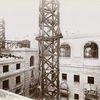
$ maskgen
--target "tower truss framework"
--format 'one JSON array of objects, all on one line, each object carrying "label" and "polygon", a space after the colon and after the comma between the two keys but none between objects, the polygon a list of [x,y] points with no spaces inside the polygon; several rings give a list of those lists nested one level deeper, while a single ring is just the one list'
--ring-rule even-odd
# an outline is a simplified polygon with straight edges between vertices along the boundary
[{"label": "tower truss framework", "polygon": [[3,18],[0,18],[0,51],[5,48],[5,22]]},{"label": "tower truss framework", "polygon": [[2,18],[0,18],[0,55],[2,51],[9,50],[13,47],[15,46],[18,47],[19,43],[18,41],[14,41],[8,40],[5,39],[5,20]]},{"label": "tower truss framework", "polygon": [[35,38],[38,40],[39,46],[39,60],[40,74],[41,78],[40,79],[41,92],[41,96],[42,100],[44,99],[42,98],[49,98],[53,100],[55,100],[53,99],[59,100],[59,50],[60,42],[60,38],[62,38],[61,31],[60,33],[59,20],[59,5],[58,0],[40,0],[40,4],[39,13],[40,11],[39,18],[39,36]]}]

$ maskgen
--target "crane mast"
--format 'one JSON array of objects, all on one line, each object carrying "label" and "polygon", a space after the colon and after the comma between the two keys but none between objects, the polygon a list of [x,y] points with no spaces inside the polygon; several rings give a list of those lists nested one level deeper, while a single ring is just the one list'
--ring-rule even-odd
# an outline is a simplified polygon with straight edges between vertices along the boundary
[{"label": "crane mast", "polygon": [[58,0],[40,0],[39,11],[39,36],[35,38],[38,40],[39,48],[39,61],[40,75],[41,79],[40,77],[41,96],[42,100],[44,100],[44,97],[47,100],[46,98],[50,99],[51,100],[59,100],[59,54],[60,42],[60,38],[62,38],[62,35],[60,31],[59,20],[59,4]]},{"label": "crane mast", "polygon": [[0,52],[1,54],[1,50],[4,49],[5,49],[5,22],[3,18],[0,18]]}]

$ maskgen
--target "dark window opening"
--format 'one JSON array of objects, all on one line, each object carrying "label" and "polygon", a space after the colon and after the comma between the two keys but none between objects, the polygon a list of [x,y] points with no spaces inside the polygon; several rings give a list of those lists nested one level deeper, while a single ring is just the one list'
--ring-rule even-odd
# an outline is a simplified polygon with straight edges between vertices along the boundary
[{"label": "dark window opening", "polygon": [[9,65],[4,65],[3,68],[3,73],[10,71],[9,70]]},{"label": "dark window opening", "polygon": [[94,77],[88,77],[88,83],[90,84],[94,84]]},{"label": "dark window opening", "polygon": [[67,80],[67,74],[62,73],[62,80]]},{"label": "dark window opening", "polygon": [[79,100],[79,94],[74,94],[74,98],[75,100]]},{"label": "dark window opening", "polygon": [[15,93],[18,94],[21,92],[21,88],[17,89],[16,89]]},{"label": "dark window opening", "polygon": [[8,90],[9,88],[9,80],[5,80],[4,82],[3,80],[3,88],[4,90]]},{"label": "dark window opening", "polygon": [[89,43],[85,44],[84,49],[84,57],[87,58],[98,58],[98,48],[97,44],[92,42],[87,42]]},{"label": "dark window opening", "polygon": [[17,76],[16,79],[16,85],[21,83],[20,78],[20,76]]},{"label": "dark window opening", "polygon": [[78,75],[74,75],[74,82],[79,82],[80,80],[80,76]]},{"label": "dark window opening", "polygon": [[31,56],[30,59],[30,66],[34,66],[34,56]]},{"label": "dark window opening", "polygon": [[20,64],[16,64],[16,69],[20,69]]}]

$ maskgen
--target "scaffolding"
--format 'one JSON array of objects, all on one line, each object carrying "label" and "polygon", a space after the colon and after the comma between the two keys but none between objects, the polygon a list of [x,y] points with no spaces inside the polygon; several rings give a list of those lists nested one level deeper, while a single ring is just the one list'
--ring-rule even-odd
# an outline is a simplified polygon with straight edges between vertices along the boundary
[{"label": "scaffolding", "polygon": [[3,49],[5,49],[5,22],[3,18],[0,18],[0,51]]},{"label": "scaffolding", "polygon": [[40,76],[41,76],[40,80],[40,84],[41,98],[42,100],[46,99],[47,100],[47,97],[49,100],[49,98],[53,100],[59,100],[59,56],[60,42],[60,38],[62,38],[61,31],[60,33],[59,20],[59,5],[58,0],[41,0],[40,3],[39,13],[40,11],[39,20],[39,28],[40,28],[39,32],[39,36],[35,38],[38,40],[39,46],[39,60]]}]

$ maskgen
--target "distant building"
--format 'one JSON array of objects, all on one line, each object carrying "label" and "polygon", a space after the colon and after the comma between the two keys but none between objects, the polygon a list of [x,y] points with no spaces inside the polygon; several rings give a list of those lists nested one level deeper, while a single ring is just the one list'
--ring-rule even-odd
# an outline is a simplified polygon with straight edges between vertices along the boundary
[{"label": "distant building", "polygon": [[[23,95],[28,96],[26,97],[31,97],[33,94],[37,84],[39,75],[38,72],[39,74],[38,69],[38,54],[37,50],[30,48],[15,48],[17,49],[12,49],[8,51],[3,52],[3,53],[8,54],[14,55],[20,57],[24,58],[22,59],[17,59],[19,60],[12,58],[14,59],[8,58],[5,59],[7,60],[3,60],[3,64],[2,62],[1,66],[6,65],[4,66],[8,65],[7,66],[9,65],[9,68],[12,70],[8,70],[11,72],[4,74],[6,73],[3,73],[4,77],[6,75],[7,78],[8,76],[10,81],[11,79],[12,80],[11,76],[12,77],[14,78],[14,76],[13,74],[15,74],[16,78],[18,75],[18,78],[17,78],[20,82],[20,85],[22,85],[21,82],[23,83]],[[13,84],[12,81],[11,80],[9,86],[10,84],[11,88],[7,89],[9,90],[13,88]],[[10,63],[6,64],[8,60],[10,61],[8,62]],[[2,77],[2,80],[6,79]],[[15,79],[13,79],[14,82]],[[7,84],[7,83],[8,82],[4,83]],[[17,68],[15,67],[18,66]],[[16,93],[18,92],[17,90]],[[3,59],[2,57],[1,59]],[[20,69],[19,67],[20,65]],[[13,90],[12,92],[14,92]],[[19,76],[20,75],[22,76]]]},{"label": "distant building", "polygon": [[20,48],[24,48],[22,47],[26,48],[30,48],[30,41],[28,40],[21,40],[23,41],[19,41],[18,44],[20,44]]},{"label": "distant building", "polygon": [[19,94],[24,95],[24,70],[25,72],[24,65],[24,59],[20,58],[8,57],[4,57],[0,58],[0,88],[6,90]]},{"label": "distant building", "polygon": [[81,34],[77,35],[73,34],[69,36],[65,38],[64,37],[61,41],[60,50],[60,90],[61,94],[66,94],[66,98],[68,98],[68,100],[100,100],[100,35],[98,34],[89,34],[83,35]]}]

